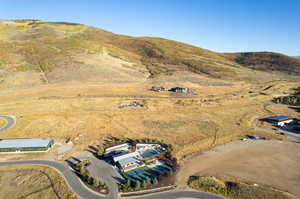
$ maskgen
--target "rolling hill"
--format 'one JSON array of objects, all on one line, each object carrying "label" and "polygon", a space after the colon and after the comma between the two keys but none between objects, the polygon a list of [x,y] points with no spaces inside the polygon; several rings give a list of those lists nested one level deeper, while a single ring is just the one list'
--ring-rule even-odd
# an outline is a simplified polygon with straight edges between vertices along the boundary
[{"label": "rolling hill", "polygon": [[0,87],[30,86],[48,83],[76,81],[114,82],[118,83],[127,82],[154,81],[163,78],[163,83],[175,78],[179,81],[189,81],[194,78],[203,77],[216,79],[239,80],[256,80],[260,77],[254,70],[277,73],[281,75],[298,75],[300,71],[300,60],[275,53],[246,53],[226,54],[218,53],[186,44],[166,39],[149,37],[133,37],[115,34],[104,30],[79,24],[59,22],[50,22],[34,20],[12,20],[10,21],[0,21]]},{"label": "rolling hill", "polygon": [[228,54],[228,55],[232,60],[243,66],[256,70],[267,71],[265,72],[277,71],[292,75],[299,74],[300,74],[300,60],[281,54],[277,53],[265,52],[244,52],[246,53],[242,53]]}]

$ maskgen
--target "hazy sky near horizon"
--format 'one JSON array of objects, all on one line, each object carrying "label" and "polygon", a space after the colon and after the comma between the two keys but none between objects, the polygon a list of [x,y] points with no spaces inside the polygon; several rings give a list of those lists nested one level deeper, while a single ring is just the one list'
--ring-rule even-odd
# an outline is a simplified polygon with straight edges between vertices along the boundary
[{"label": "hazy sky near horizon", "polygon": [[136,36],[147,36],[162,37],[187,43],[208,49],[220,52],[263,51],[270,51],[283,53],[293,56],[300,55],[300,0],[66,0],[62,1],[56,0],[0,0],[0,19],[36,19],[52,21],[60,21],[73,22],[95,26],[115,33]]}]

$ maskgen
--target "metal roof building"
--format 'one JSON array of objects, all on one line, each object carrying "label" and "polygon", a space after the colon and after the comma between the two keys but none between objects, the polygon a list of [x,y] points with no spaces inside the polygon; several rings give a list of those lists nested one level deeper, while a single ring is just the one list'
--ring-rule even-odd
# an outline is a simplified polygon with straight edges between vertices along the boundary
[{"label": "metal roof building", "polygon": [[0,152],[31,152],[46,151],[54,145],[54,140],[52,139],[0,139]]},{"label": "metal roof building", "polygon": [[266,120],[277,122],[288,120],[292,119],[293,118],[289,116],[279,115],[281,116],[271,116],[273,117],[263,118]]}]

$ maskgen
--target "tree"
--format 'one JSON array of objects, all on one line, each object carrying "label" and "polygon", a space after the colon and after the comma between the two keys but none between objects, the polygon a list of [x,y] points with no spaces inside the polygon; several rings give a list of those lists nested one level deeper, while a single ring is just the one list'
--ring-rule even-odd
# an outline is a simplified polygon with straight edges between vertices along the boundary
[{"label": "tree", "polygon": [[131,187],[132,183],[133,182],[129,179],[127,179],[126,184],[128,187]]},{"label": "tree", "polygon": [[135,186],[135,190],[140,190],[141,188],[141,183],[138,181],[136,181]]},{"label": "tree", "polygon": [[146,187],[151,184],[151,179],[147,177],[145,181],[144,182],[144,186]]},{"label": "tree", "polygon": [[94,178],[93,179],[93,186],[97,188],[98,187],[101,185],[100,181],[98,179]]},{"label": "tree", "polygon": [[146,186],[146,181],[145,180],[141,182],[141,188],[145,188]]},{"label": "tree", "polygon": [[152,180],[152,184],[158,184],[158,181],[156,177],[155,176]]},{"label": "tree", "polygon": [[94,179],[93,178],[92,176],[88,175],[87,180],[88,185],[89,184],[93,184]]},{"label": "tree", "polygon": [[87,171],[84,165],[80,165],[80,170],[79,171],[82,176],[86,176],[87,172]]},{"label": "tree", "polygon": [[102,156],[104,154],[105,150],[102,146],[98,146],[97,154],[98,156]]}]

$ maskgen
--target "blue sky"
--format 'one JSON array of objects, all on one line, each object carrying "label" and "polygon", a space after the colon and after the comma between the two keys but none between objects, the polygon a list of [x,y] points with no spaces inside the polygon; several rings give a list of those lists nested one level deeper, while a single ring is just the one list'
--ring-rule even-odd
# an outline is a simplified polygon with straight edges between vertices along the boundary
[{"label": "blue sky", "polygon": [[75,22],[95,26],[116,33],[134,36],[150,36],[161,37],[180,41],[208,49],[220,52],[261,51],[270,51],[284,53],[292,56],[300,55],[300,0],[63,0],[0,0],[0,19],[20,19],[29,18],[53,21],[60,21]]}]

